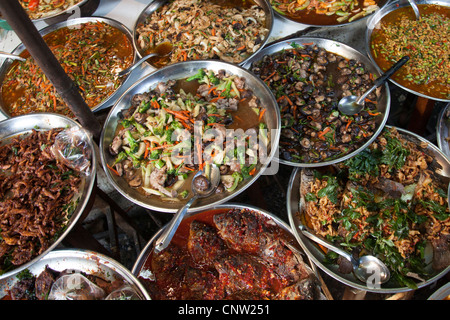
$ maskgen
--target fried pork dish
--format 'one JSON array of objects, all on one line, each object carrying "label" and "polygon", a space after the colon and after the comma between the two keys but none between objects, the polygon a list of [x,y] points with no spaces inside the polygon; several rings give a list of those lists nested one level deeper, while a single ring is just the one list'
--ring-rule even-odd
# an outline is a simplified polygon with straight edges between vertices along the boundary
[{"label": "fried pork dish", "polygon": [[265,12],[260,6],[242,1],[240,6],[234,6],[235,1],[230,4],[225,1],[221,4],[213,0],[174,0],[155,11],[136,29],[138,36],[137,43],[140,50],[146,54],[154,51],[157,46],[168,41],[172,44],[173,49],[169,56],[161,61],[155,58],[150,60],[154,62],[156,67],[160,67],[164,65],[182,61],[205,59],[220,59],[227,62],[240,63],[259,49],[268,35],[269,31],[266,26]]},{"label": "fried pork dish", "polygon": [[320,294],[315,277],[299,255],[290,250],[285,244],[290,238],[269,218],[248,209],[228,209],[221,212],[214,212],[208,221],[192,220],[187,226],[187,243],[178,245],[172,242],[166,249],[158,254],[152,253],[140,273],[139,278],[149,291],[153,299],[256,299],[290,299],[305,300],[318,299]]},{"label": "fried pork dish", "polygon": [[[109,152],[115,158],[108,166],[112,173],[125,179],[130,187],[135,188],[149,196],[157,196],[164,201],[179,201],[187,198],[191,192],[190,187],[191,177],[201,169],[208,176],[209,166],[214,163],[220,166],[221,182],[216,192],[232,192],[247,179],[255,175],[259,167],[256,156],[261,143],[268,147],[269,140],[264,119],[265,110],[261,105],[260,101],[247,86],[245,78],[229,74],[222,70],[216,73],[211,70],[199,69],[196,74],[184,79],[161,82],[148,92],[137,94],[132,98],[131,107],[121,113],[123,118],[119,123],[117,132],[109,147]],[[253,136],[257,139],[259,134],[260,144],[253,143]]]},{"label": "fried pork dish", "polygon": [[78,173],[55,161],[50,149],[54,142],[56,135],[63,129],[55,129],[48,131],[38,131],[34,130],[29,134],[15,137],[8,143],[0,146],[0,182],[0,272],[4,273],[31,260],[46,250],[58,237],[62,233],[67,222],[76,207],[76,201],[73,196],[77,194],[82,181]]},{"label": "fried pork dish", "polygon": [[[395,128],[386,129],[368,148],[356,156],[338,165],[321,170],[302,170],[300,187],[302,219],[317,234],[324,237],[348,251],[356,255],[371,253],[379,257],[390,269],[393,281],[399,284],[415,288],[417,283],[413,280],[426,280],[436,271],[444,270],[450,263],[450,219],[447,195],[448,182],[435,173],[433,159],[427,152],[427,145],[414,142],[398,132]],[[333,253],[327,254],[328,262],[338,262],[341,273],[351,273],[351,266],[346,265],[344,259],[337,259]],[[429,256],[431,248],[433,252],[432,262]]]},{"label": "fried pork dish", "polygon": [[344,156],[354,151],[367,142],[377,129],[377,119],[383,115],[377,111],[377,101],[380,96],[380,87],[369,95],[365,102],[365,107],[358,115],[348,116],[340,113],[337,107],[339,101],[343,96],[354,95],[360,95],[373,85],[373,77],[359,61],[348,59],[312,44],[301,45],[293,42],[290,47],[274,54],[265,56],[259,61],[253,63],[250,70],[262,79],[269,87],[277,100],[281,115],[280,159],[296,163],[319,163],[333,160]]},{"label": "fried pork dish", "polygon": [[[75,26],[62,28],[45,35],[44,39],[51,50],[60,63],[64,70],[79,88],[79,92],[90,108],[94,108],[115,92],[125,79],[117,76],[120,71],[128,67],[133,61],[133,48],[132,43],[125,34],[118,29],[103,22],[90,22]],[[71,117],[75,116],[33,58],[32,58],[26,50],[21,54],[27,61],[16,61],[10,66],[2,83],[1,92],[6,111],[12,116],[40,112],[53,112]]]}]

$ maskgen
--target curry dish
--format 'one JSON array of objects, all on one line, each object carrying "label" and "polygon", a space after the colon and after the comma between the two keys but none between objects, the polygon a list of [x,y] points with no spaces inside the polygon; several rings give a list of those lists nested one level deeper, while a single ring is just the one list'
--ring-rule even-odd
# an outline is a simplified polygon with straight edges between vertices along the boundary
[{"label": "curry dish", "polygon": [[450,99],[450,49],[449,45],[450,33],[450,8],[445,6],[420,4],[419,8],[421,15],[420,21],[416,20],[413,11],[409,6],[397,9],[385,15],[373,30],[370,42],[372,56],[380,68],[385,72],[393,63],[407,54],[411,60],[390,78],[402,86],[429,97],[441,99]]},{"label": "curry dish", "polygon": [[[85,23],[75,26],[61,28],[43,37],[45,41],[68,75],[78,87],[80,93],[90,108],[94,108],[118,89],[124,79],[117,76],[118,72],[130,66],[134,58],[134,52],[132,43],[128,37],[118,29],[106,23],[98,21]],[[59,95],[53,85],[26,50],[20,55],[26,58],[25,62],[16,61],[10,66],[2,83],[2,98],[7,112],[10,116],[14,116],[37,112],[53,112],[73,117],[73,113]]]}]

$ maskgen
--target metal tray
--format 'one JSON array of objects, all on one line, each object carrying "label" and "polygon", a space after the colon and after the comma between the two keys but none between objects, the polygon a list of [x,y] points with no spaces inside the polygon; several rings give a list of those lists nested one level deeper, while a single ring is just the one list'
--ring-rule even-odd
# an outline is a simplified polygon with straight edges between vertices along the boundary
[{"label": "metal tray", "polygon": [[[137,27],[144,22],[145,22],[146,18],[152,14],[169,1],[170,0],[154,0],[146,7],[143,10],[138,17],[134,25],[133,30],[133,39],[134,47],[140,59],[142,57],[146,54],[140,50],[137,44],[138,35],[137,31]],[[239,65],[241,65],[250,58],[254,55],[261,50],[268,41],[272,31],[273,27],[274,20],[274,16],[272,8],[267,0],[254,0],[254,2],[263,8],[265,12],[266,16],[266,27],[269,31],[266,37],[257,51],[246,59],[242,61]]]},{"label": "metal tray", "polygon": [[[378,288],[370,288],[358,280],[352,273],[348,274],[339,273],[337,265],[328,265],[324,263],[325,256],[323,250],[314,242],[304,236],[298,226],[303,224],[299,216],[300,208],[300,176],[301,168],[297,168],[292,172],[287,191],[287,212],[291,228],[296,238],[307,255],[318,267],[330,276],[340,282],[357,289],[380,293],[389,293],[404,292],[412,290],[410,287],[400,287],[396,286],[390,281]],[[446,177],[450,177],[450,162],[440,150],[434,145],[422,137],[400,128],[396,128],[400,133],[405,136],[411,141],[415,141],[418,143],[424,142],[428,144],[428,150],[430,155],[436,160],[438,164],[442,166],[442,175]],[[429,279],[423,282],[417,283],[418,288],[424,287],[430,284],[444,276],[450,269],[450,265],[444,270],[437,272]]]},{"label": "metal tray", "polygon": [[[283,50],[292,48],[291,44],[294,43],[298,44],[311,43],[328,51],[342,56],[349,59],[354,59],[363,63],[368,71],[380,77],[381,73],[367,57],[353,48],[343,43],[333,40],[315,37],[310,37],[306,36],[287,40],[270,45],[245,62],[242,66],[247,69],[250,70],[252,63],[262,60],[267,55],[272,55],[280,52]],[[373,136],[372,136],[359,148],[348,154],[330,161],[314,163],[297,163],[277,158],[278,161],[283,164],[296,167],[317,167],[332,164],[343,161],[354,156],[366,148],[369,144],[373,142],[383,129],[389,115],[391,98],[388,85],[387,83],[382,87],[381,96],[377,104],[377,109],[382,115],[377,118],[377,128]]]},{"label": "metal tray", "polygon": [[[25,134],[35,130],[49,130],[53,128],[58,128],[81,127],[77,122],[67,117],[55,114],[39,113],[34,114],[19,116],[5,120],[0,122],[0,142],[13,136]],[[79,194],[74,196],[79,198],[79,202],[68,223],[66,228],[56,241],[52,243],[45,252],[26,263],[0,275],[0,279],[8,277],[29,267],[40,260],[43,256],[55,248],[67,236],[84,212],[91,197],[94,185],[96,181],[96,155],[92,138],[89,138],[89,148],[91,151],[91,167],[89,171],[89,175],[85,176],[82,185],[79,189]]]},{"label": "metal tray", "polygon": [[[244,209],[248,209],[253,211],[265,217],[269,218],[275,222],[278,227],[279,227],[289,235],[291,235],[294,239],[294,235],[289,225],[275,215],[265,210],[249,205],[245,204],[233,203],[228,203],[215,206],[206,211],[218,209],[237,209],[241,210]],[[138,279],[141,274],[141,271],[145,278],[146,269],[143,269],[146,263],[146,262],[153,250],[155,242],[162,233],[167,226],[166,224],[153,236],[142,250],[135,263],[131,271]],[[315,271],[315,267],[309,259],[304,259],[307,268],[310,273],[316,275]],[[192,213],[191,212],[187,214],[185,218],[191,217],[197,214],[201,214],[201,212]],[[321,293],[321,300],[326,300],[325,296]],[[303,254],[303,250],[300,248],[297,249]]]},{"label": "metal tray", "polygon": [[[109,18],[97,17],[84,17],[82,18],[78,18],[66,20],[49,26],[39,31],[42,37],[43,36],[60,29],[92,22],[103,22],[121,31],[129,40],[132,44],[132,37],[131,33],[127,27],[118,21]],[[129,74],[124,76],[124,79],[121,85],[111,95],[107,97],[100,103],[98,105],[91,108],[92,111],[96,111],[109,106],[117,99],[116,93],[124,86],[128,85],[127,82]],[[12,59],[7,59],[2,65],[0,69],[0,88],[3,81],[9,68],[13,62]],[[10,116],[6,111],[3,100],[0,94],[0,114],[8,119]],[[18,55],[27,49],[23,44],[19,44],[11,53]],[[133,46],[133,64],[136,58],[136,52]]]},{"label": "metal tray", "polygon": [[130,107],[132,97],[137,94],[146,92],[155,87],[159,82],[186,78],[196,73],[199,69],[204,68],[215,71],[224,70],[232,74],[244,77],[249,87],[260,100],[262,105],[266,107],[265,120],[271,135],[270,140],[270,149],[266,159],[252,178],[244,182],[232,193],[216,194],[196,201],[189,210],[194,211],[204,210],[220,203],[228,201],[242,192],[252,184],[269,167],[270,163],[278,149],[281,123],[279,111],[275,98],[265,84],[251,73],[239,66],[224,62],[213,60],[193,60],[169,65],[143,77],[128,89],[116,102],[107,117],[100,140],[100,153],[102,164],[107,176],[108,180],[113,186],[118,191],[126,198],[140,206],[157,211],[174,213],[187,201],[182,201],[175,203],[162,201],[153,196],[147,196],[130,187],[124,178],[113,175],[106,164],[114,162],[108,150],[109,146],[114,137],[119,120],[120,112]]},{"label": "metal tray", "polygon": [[[381,70],[376,63],[370,49],[371,47],[371,41],[370,41],[373,29],[377,28],[377,26],[382,18],[389,13],[403,7],[410,6],[408,1],[397,0],[389,3],[389,5],[384,6],[381,10],[377,11],[367,22],[367,27],[365,33],[365,44],[367,53],[371,61],[375,64],[377,69]],[[450,99],[441,99],[437,98],[421,93],[399,84],[391,78],[388,80],[408,92],[412,93],[416,95],[437,101],[450,102]],[[418,4],[435,4],[450,7],[450,0],[414,0]]]},{"label": "metal tray", "polygon": [[[97,276],[109,281],[118,280],[125,280],[138,295],[141,300],[151,300],[146,290],[133,274],[122,265],[113,259],[102,254],[91,251],[79,249],[59,249],[48,253],[38,262],[27,269],[36,277],[45,270],[46,266],[56,271],[63,271],[67,269]],[[0,280],[0,299],[5,296],[17,281],[16,276],[12,276]]]}]

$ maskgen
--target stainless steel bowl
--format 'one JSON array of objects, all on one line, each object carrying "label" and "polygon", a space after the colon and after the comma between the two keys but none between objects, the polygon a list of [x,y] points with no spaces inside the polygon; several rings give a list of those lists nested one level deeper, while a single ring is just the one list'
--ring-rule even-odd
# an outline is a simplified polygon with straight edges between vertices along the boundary
[{"label": "stainless steel bowl", "polygon": [[450,103],[448,103],[441,111],[437,120],[436,133],[437,142],[438,146],[445,155],[450,159],[450,140],[448,140],[450,137]]},{"label": "stainless steel bowl", "polygon": [[[303,37],[299,38],[287,40],[270,45],[259,52],[245,63],[242,66],[250,71],[253,63],[260,61],[267,55],[273,55],[287,49],[292,49],[291,43],[301,44],[314,44],[328,51],[342,56],[349,59],[354,59],[363,63],[368,71],[380,77],[381,73],[367,57],[358,51],[347,45],[336,41],[322,38],[310,37]],[[366,148],[369,144],[373,142],[383,129],[389,115],[391,97],[387,82],[382,88],[381,95],[377,104],[377,110],[383,115],[376,118],[377,127],[374,135],[369,138],[362,146],[350,153],[341,157],[329,161],[314,163],[297,163],[278,158],[278,161],[283,164],[296,167],[317,167],[337,163],[345,160],[354,156]]]},{"label": "stainless steel bowl", "polygon": [[[147,54],[141,50],[137,43],[139,35],[137,32],[137,29],[139,25],[145,22],[146,18],[152,14],[169,1],[167,0],[154,0],[146,7],[143,10],[138,17],[135,23],[133,30],[133,42],[137,53],[140,58]],[[252,56],[261,50],[268,41],[271,32],[273,28],[274,18],[272,8],[267,0],[254,0],[255,3],[261,7],[262,7],[265,12],[266,18],[266,27],[269,31],[266,37],[257,51],[246,59],[241,62],[240,66]]]},{"label": "stainless steel bowl", "polygon": [[[92,22],[102,22],[118,29],[129,39],[130,43],[132,43],[132,34],[125,25],[113,19],[100,17],[85,17],[81,18],[77,18],[71,19],[54,24],[42,29],[39,32],[41,36],[45,36],[57,30],[67,27],[75,27],[75,26]],[[91,108],[94,112],[105,107],[109,107],[117,99],[116,94],[122,86],[126,85],[129,75],[125,75],[122,84],[111,95],[107,97],[99,104]],[[0,69],[0,89],[9,68],[13,62],[11,59],[7,59],[2,65]],[[10,116],[7,112],[2,96],[0,94],[0,112],[4,117],[9,118]],[[24,44],[21,44],[12,51],[13,54],[19,55],[26,50]],[[133,64],[136,57],[136,53],[133,47]]]},{"label": "stainless steel bowl", "polygon": [[[373,56],[371,52],[371,36],[374,29],[377,28],[382,18],[388,14],[400,8],[410,6],[408,1],[397,0],[390,3],[374,14],[367,22],[367,28],[365,32],[365,42],[366,50],[371,60],[375,65],[378,70],[380,70],[379,66],[377,65]],[[441,99],[424,94],[411,89],[406,86],[401,85],[397,82],[390,78],[389,80],[396,85],[405,90],[416,95],[437,101],[450,102],[450,99]],[[435,4],[448,7],[450,8],[450,2],[447,0],[414,0],[418,4]]]},{"label": "stainless steel bowl", "polygon": [[[288,224],[272,213],[267,211],[250,205],[234,203],[230,203],[226,204],[218,205],[212,207],[208,210],[202,211],[205,212],[212,210],[217,210],[248,209],[259,214],[264,217],[271,219],[274,223],[294,239],[294,235]],[[167,226],[167,224],[157,232],[150,240],[143,249],[137,259],[131,271],[137,278],[141,277],[144,279],[148,279],[146,265],[147,260],[151,257],[151,253],[153,252],[154,244],[157,239]],[[303,257],[306,265],[311,274],[316,275],[314,271],[315,269],[310,260]],[[190,213],[186,215],[185,219],[198,215],[200,216],[203,212],[197,212],[195,213]],[[321,299],[326,300],[325,296],[321,293]],[[297,248],[297,249],[303,254],[302,248]]]},{"label": "stainless steel bowl", "polygon": [[[34,23],[42,21],[49,22],[53,21],[61,17],[71,13],[75,11],[80,10],[79,8],[83,6],[92,0],[82,0],[77,3],[63,10],[59,11],[49,12],[45,14],[39,18],[33,19],[32,20]],[[11,28],[8,25],[5,20],[1,19],[1,14],[0,17],[0,27],[3,24],[6,28],[7,29]]]},{"label": "stainless steel bowl", "polygon": [[[19,116],[5,120],[0,122],[0,141],[5,142],[5,140],[17,135],[29,133],[33,130],[41,130],[45,131],[55,128],[62,128],[81,127],[77,122],[67,117],[55,114],[41,113]],[[96,156],[93,139],[89,137],[88,144],[91,154],[91,166],[88,175],[84,176],[82,183],[79,189],[79,193],[73,197],[79,198],[78,204],[70,219],[67,223],[67,226],[64,231],[52,245],[44,252],[30,261],[3,274],[0,274],[0,279],[8,277],[20,271],[30,267],[41,259],[46,254],[55,248],[68,235],[83,213],[87,206],[91,196],[95,182],[96,172]]]},{"label": "stainless steel bowl", "polygon": [[[290,225],[296,238],[307,255],[318,267],[330,276],[338,281],[354,288],[380,293],[389,293],[404,292],[412,290],[410,287],[400,287],[396,285],[391,281],[384,284],[379,288],[369,288],[358,280],[352,273],[346,274],[339,272],[337,265],[330,265],[325,263],[325,255],[322,249],[316,243],[305,237],[299,227],[304,224],[301,219],[299,212],[301,212],[300,201],[300,191],[301,168],[297,168],[292,172],[287,191],[287,211]],[[418,143],[427,143],[427,148],[428,152],[443,169],[442,175],[446,177],[450,177],[450,162],[440,150],[434,145],[422,137],[406,130],[398,128],[396,129],[409,140]],[[417,287],[420,288],[430,284],[442,277],[450,270],[450,265],[446,268],[438,272],[434,271],[428,280],[417,283]]]},{"label": "stainless steel bowl", "polygon": [[162,68],[142,78],[129,88],[116,102],[106,119],[100,140],[100,152],[102,164],[109,182],[126,198],[140,206],[162,212],[176,212],[185,202],[165,202],[154,196],[146,196],[128,185],[124,178],[113,175],[107,165],[115,160],[110,154],[108,149],[114,137],[119,119],[119,113],[123,110],[128,109],[131,105],[130,101],[134,95],[146,92],[153,88],[160,82],[171,80],[184,79],[194,74],[200,69],[204,68],[215,71],[224,70],[232,74],[244,77],[248,86],[260,100],[267,110],[264,116],[271,136],[270,141],[270,150],[268,150],[267,161],[263,162],[253,177],[245,181],[235,190],[231,193],[217,194],[196,201],[189,211],[204,210],[220,203],[228,201],[242,192],[252,184],[269,166],[278,148],[281,123],[279,110],[275,99],[265,84],[251,73],[239,66],[225,62],[210,60],[198,60],[176,63]]},{"label": "stainless steel bowl", "polygon": [[[51,252],[42,257],[39,261],[28,268],[32,275],[37,276],[44,271],[47,266],[52,269],[60,272],[68,269],[69,270],[83,272],[87,274],[97,276],[109,281],[119,280],[123,280],[134,290],[141,300],[150,300],[150,297],[146,290],[133,274],[118,262],[111,258],[102,254],[91,251],[79,249],[59,249]],[[0,299],[9,294],[9,291],[14,285],[18,281],[15,275],[0,280]]]},{"label": "stainless steel bowl", "polygon": [[[312,16],[318,18],[313,22],[309,22],[304,19],[295,19],[281,13],[274,9],[273,8],[275,16],[285,21],[298,25],[299,27],[306,26],[320,27],[323,29],[329,29],[330,31],[336,28],[336,27],[340,27],[351,26],[352,29],[357,24],[365,25],[367,23],[367,19],[373,15],[373,12],[363,17],[350,21],[347,20],[341,23],[337,21],[333,23],[326,24],[320,22],[322,15],[317,14]],[[380,0],[378,6],[380,8],[384,7],[390,0]],[[271,4],[274,0],[270,0]],[[343,28],[338,28],[339,30]]]}]

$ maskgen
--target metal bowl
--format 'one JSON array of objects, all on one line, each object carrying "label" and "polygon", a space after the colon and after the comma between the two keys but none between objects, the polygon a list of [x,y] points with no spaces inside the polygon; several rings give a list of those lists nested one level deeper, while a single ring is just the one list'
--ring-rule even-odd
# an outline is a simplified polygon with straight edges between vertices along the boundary
[{"label": "metal bowl", "polygon": [[[85,17],[81,18],[74,18],[51,25],[39,31],[41,36],[45,36],[57,30],[67,27],[75,27],[75,26],[92,22],[102,22],[118,29],[129,39],[130,43],[132,43],[132,34],[125,25],[113,19],[100,17]],[[94,112],[105,107],[109,107],[117,97],[115,93],[123,86],[130,75],[125,75],[122,84],[110,95],[97,105],[91,108]],[[0,89],[9,68],[13,62],[12,59],[7,59],[2,65],[0,69]],[[4,117],[8,118],[10,117],[5,106],[2,96],[0,94],[0,112]],[[21,44],[12,51],[13,54],[19,55],[26,50],[25,44]],[[133,46],[133,63],[136,57],[136,53]]]},{"label": "metal bowl", "polygon": [[428,300],[449,300],[450,292],[450,282],[448,282],[448,283],[442,286],[429,297]]},{"label": "metal bowl", "polygon": [[[371,60],[376,66],[376,68],[380,70],[379,66],[377,65],[373,56],[371,52],[371,36],[374,29],[377,28],[382,18],[388,14],[400,8],[409,6],[409,2],[405,1],[397,0],[390,3],[374,14],[367,22],[367,28],[365,32],[365,42],[366,50]],[[416,95],[437,101],[450,102],[450,99],[442,99],[434,97],[428,95],[411,89],[406,86],[400,84],[391,78],[389,80],[396,85],[405,90]],[[415,2],[418,4],[435,4],[448,7],[450,8],[450,2],[447,0],[416,0]]]},{"label": "metal bowl", "polygon": [[[82,0],[77,3],[63,10],[54,12],[49,12],[36,19],[31,19],[34,23],[42,21],[47,22],[52,22],[63,18],[63,16],[67,15],[78,10],[84,6],[90,1],[92,2],[92,0]],[[9,25],[7,24],[6,20],[1,19],[1,14],[0,17],[0,25],[2,25],[6,27],[5,29],[10,29]]]},{"label": "metal bowl", "polygon": [[436,131],[437,145],[446,156],[450,159],[450,141],[448,140],[450,137],[450,103],[448,103],[441,111],[438,118],[437,122]]},{"label": "metal bowl", "polygon": [[231,193],[217,194],[196,201],[189,210],[194,211],[204,210],[217,204],[225,202],[238,195],[251,185],[268,167],[278,148],[281,123],[279,111],[274,97],[265,84],[251,73],[239,66],[225,62],[210,60],[197,60],[177,63],[162,68],[142,78],[129,88],[114,105],[106,119],[100,140],[100,152],[102,164],[110,183],[126,198],[140,206],[162,212],[175,212],[187,201],[173,202],[165,202],[156,197],[146,196],[135,189],[130,187],[124,178],[113,175],[106,164],[112,163],[114,159],[109,152],[109,147],[115,135],[121,111],[130,108],[132,97],[137,94],[146,92],[155,87],[159,82],[171,80],[184,79],[194,74],[200,69],[204,68],[215,71],[224,70],[232,74],[244,77],[248,86],[260,100],[267,110],[264,116],[271,135],[270,140],[270,150],[268,150],[267,160],[263,162],[252,178],[242,182],[239,187]]},{"label": "metal bowl", "polygon": [[[305,225],[302,221],[299,213],[301,209],[300,204],[300,178],[301,168],[297,168],[292,172],[287,191],[287,211],[290,225],[296,238],[307,255],[318,267],[330,276],[340,282],[357,289],[380,293],[389,293],[404,292],[412,290],[410,287],[400,287],[391,281],[384,284],[379,288],[370,288],[358,280],[352,273],[346,274],[339,272],[337,265],[330,265],[325,263],[325,255],[322,249],[316,243],[305,237],[299,227],[301,225]],[[428,152],[443,169],[442,175],[446,177],[450,177],[450,162],[445,156],[437,147],[420,136],[403,129],[397,128],[398,132],[404,136],[409,140],[418,144],[423,143],[427,143],[427,148]],[[424,287],[432,283],[442,277],[450,270],[450,265],[443,270],[436,272],[427,280],[417,283],[418,288]]]},{"label": "metal bowl", "polygon": [[[139,35],[137,32],[137,29],[139,25],[145,22],[146,18],[152,14],[169,1],[167,0],[154,0],[141,12],[136,21],[133,30],[133,42],[137,53],[140,58],[147,54],[141,50],[138,45],[137,42]],[[252,56],[261,50],[267,42],[270,36],[271,32],[273,28],[274,18],[272,8],[267,0],[253,0],[256,4],[263,8],[265,12],[266,20],[266,27],[269,31],[266,37],[258,50],[239,64],[242,65],[246,61]]]},{"label": "metal bowl", "polygon": [[[308,14],[308,18],[303,18],[295,19],[279,12],[272,6],[275,16],[287,22],[294,23],[300,27],[304,26],[308,26],[328,28],[332,28],[344,26],[350,26],[354,27],[355,24],[367,24],[367,19],[373,15],[373,12],[367,15],[349,22],[348,20],[342,22],[334,21],[330,21],[324,22],[320,20],[326,15],[321,14],[321,15],[313,13]],[[378,6],[380,8],[384,7],[390,0],[380,0]],[[272,3],[272,0],[269,1]]]},{"label": "metal bowl", "polygon": [[[229,203],[227,204],[217,205],[203,212],[204,213],[213,210],[217,210],[248,209],[259,214],[264,217],[271,219],[274,223],[284,231],[294,240],[294,235],[288,224],[272,213],[250,205],[234,203]],[[147,260],[151,257],[155,242],[167,226],[166,225],[157,232],[150,240],[143,249],[137,259],[131,271],[139,280],[140,275],[144,279],[149,278],[145,275],[148,274],[146,267]],[[309,259],[304,259],[306,266],[311,274],[315,274],[313,270],[315,270],[314,267]],[[201,211],[196,213],[190,213],[186,215],[185,219],[195,216],[199,216],[203,213]],[[325,296],[321,293],[321,299],[326,300]],[[301,248],[297,248],[302,254],[303,252]],[[143,282],[145,286],[145,281],[143,281]]]},{"label": "metal bowl", "polygon": [[[381,73],[367,57],[353,48],[343,43],[328,39],[312,37],[302,37],[300,38],[286,40],[269,46],[259,52],[245,63],[242,66],[247,69],[250,70],[253,63],[260,61],[267,55],[273,55],[287,49],[292,49],[291,43],[295,43],[301,45],[306,43],[316,45],[328,51],[342,56],[349,59],[354,59],[363,63],[368,71],[380,77]],[[296,167],[316,167],[328,165],[343,161],[354,156],[366,148],[369,144],[373,142],[383,129],[389,115],[391,97],[388,85],[387,83],[382,87],[381,96],[377,104],[377,110],[383,115],[376,118],[377,126],[375,133],[362,145],[357,149],[350,153],[341,157],[329,161],[314,163],[297,163],[278,158],[277,160],[283,164]]]},{"label": "metal bowl", "polygon": [[[75,127],[82,128],[79,124],[73,120],[67,117],[55,114],[41,113],[34,113],[36,114],[25,115],[14,117],[0,122],[0,141],[4,142],[5,140],[15,136],[30,133],[33,129],[46,131],[55,128],[68,128]],[[83,181],[78,194],[73,197],[79,198],[78,204],[70,219],[67,223],[67,226],[59,237],[51,244],[47,250],[30,261],[3,274],[0,274],[0,279],[7,277],[33,265],[41,259],[44,255],[52,250],[68,235],[83,213],[91,197],[95,182],[96,172],[96,168],[95,164],[97,163],[93,139],[89,137],[88,144],[91,154],[91,167],[88,175],[84,175]]]},{"label": "metal bowl", "polygon": [[[78,271],[97,276],[109,281],[120,280],[124,280],[134,290],[141,300],[151,300],[146,290],[133,274],[122,265],[111,258],[102,254],[91,251],[79,249],[59,249],[51,252],[42,257],[39,261],[28,268],[32,275],[37,276],[44,271],[47,266],[52,269],[60,272],[66,270]],[[16,276],[11,276],[0,280],[0,299],[9,294],[8,292],[14,285],[17,281]]]}]

